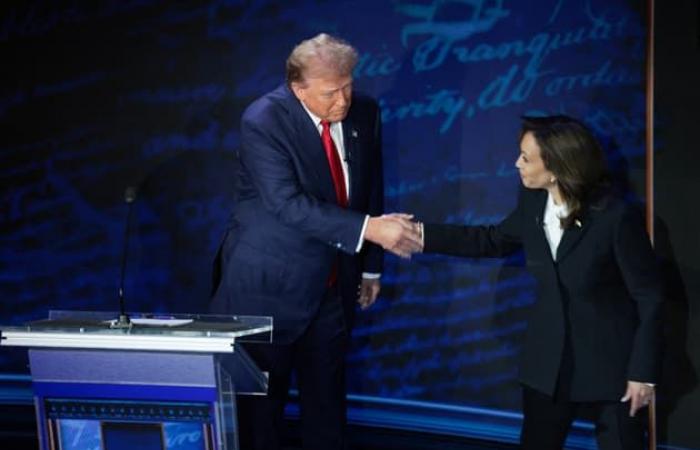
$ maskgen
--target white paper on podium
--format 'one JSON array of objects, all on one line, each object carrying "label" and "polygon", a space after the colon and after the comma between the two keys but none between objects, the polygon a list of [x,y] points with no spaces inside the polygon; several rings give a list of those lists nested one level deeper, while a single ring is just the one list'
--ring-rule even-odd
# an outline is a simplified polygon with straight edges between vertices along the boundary
[{"label": "white paper on podium", "polygon": [[[185,325],[193,322],[193,319],[186,319],[164,318],[134,318],[129,320],[135,325],[147,325],[156,326],[173,327]],[[117,319],[107,322],[111,325],[117,324]]]},{"label": "white paper on podium", "polygon": [[164,318],[135,318],[131,320],[133,324],[140,325],[144,325],[171,326],[180,326],[192,323],[194,319],[186,319]]}]

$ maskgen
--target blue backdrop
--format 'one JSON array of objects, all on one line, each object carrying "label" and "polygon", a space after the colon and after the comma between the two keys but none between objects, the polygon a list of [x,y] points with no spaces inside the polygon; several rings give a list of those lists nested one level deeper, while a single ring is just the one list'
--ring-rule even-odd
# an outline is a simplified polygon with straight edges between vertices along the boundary
[{"label": "blue backdrop", "polygon": [[[0,86],[1,151],[0,156],[0,294],[3,324],[16,324],[45,316],[48,309],[115,310],[126,210],[123,197],[126,186],[137,186],[126,282],[126,299],[130,311],[205,312],[210,286],[210,265],[232,203],[232,163],[239,141],[239,117],[248,102],[283,82],[284,61],[291,48],[301,40],[323,31],[341,36],[357,46],[361,55],[354,86],[377,97],[383,110],[386,210],[412,212],[424,220],[476,224],[498,222],[513,206],[519,181],[513,166],[518,150],[519,115],[564,113],[583,118],[601,138],[621,179],[644,177],[645,2],[638,0],[543,0],[527,2],[502,0],[331,0],[185,1],[115,1],[78,3],[28,2],[21,6],[4,6],[0,28],[4,80]],[[370,398],[517,410],[516,361],[525,324],[524,313],[533,300],[533,283],[517,257],[482,261],[420,255],[408,262],[388,256],[380,301],[371,310],[360,314],[349,359],[349,393]],[[5,373],[26,373],[22,352],[1,351],[0,364]]]}]

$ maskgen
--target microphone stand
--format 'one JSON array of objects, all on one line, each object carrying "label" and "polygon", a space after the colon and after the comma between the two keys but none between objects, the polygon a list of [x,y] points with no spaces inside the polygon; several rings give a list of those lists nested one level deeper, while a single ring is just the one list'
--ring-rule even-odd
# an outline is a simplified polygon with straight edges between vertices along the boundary
[{"label": "microphone stand", "polygon": [[118,320],[110,325],[110,328],[117,329],[130,329],[133,325],[128,315],[125,311],[124,290],[125,275],[128,252],[128,248],[130,232],[130,226],[132,210],[132,205],[136,196],[135,188],[130,186],[126,188],[124,198],[124,200],[127,205],[127,217],[125,226],[124,243],[121,265],[120,283],[118,291],[119,303],[119,315]]}]

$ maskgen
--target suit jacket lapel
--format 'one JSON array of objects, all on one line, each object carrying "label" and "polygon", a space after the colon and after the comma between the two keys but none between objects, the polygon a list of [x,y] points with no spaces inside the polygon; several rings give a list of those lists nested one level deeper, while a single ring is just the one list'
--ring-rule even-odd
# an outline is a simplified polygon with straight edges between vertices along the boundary
[{"label": "suit jacket lapel", "polygon": [[535,223],[536,233],[541,245],[545,247],[545,253],[551,257],[551,252],[544,228],[544,214],[548,196],[546,191],[541,191],[540,195],[534,200],[534,210],[536,213],[533,219]]},{"label": "suit jacket lapel", "polygon": [[357,139],[360,134],[349,117],[349,113],[347,118],[342,122],[345,156],[345,160],[347,161],[349,182],[350,189],[348,193],[348,204],[352,204],[353,197],[353,193],[358,192],[358,188],[357,184],[360,178],[359,175],[360,173],[357,167],[359,155],[357,151]]},{"label": "suit jacket lapel", "polygon": [[[556,251],[556,257],[555,262],[558,263],[568,256],[585,233],[589,227],[593,215],[588,211],[584,211],[581,216],[572,226],[565,230]],[[537,199],[536,208],[537,213],[535,220],[538,226],[538,233],[541,238],[541,242],[546,248],[546,253],[551,255],[551,251],[549,247],[549,243],[546,236],[544,226],[544,216],[548,195],[546,191],[542,191],[542,195]]]},{"label": "suit jacket lapel", "polygon": [[328,162],[318,130],[301,103],[287,87],[287,102],[292,120],[294,121],[294,128],[298,134],[300,146],[300,151],[299,158],[303,161],[305,166],[310,168],[314,175],[319,181],[318,185],[325,199],[335,201],[336,196]]},{"label": "suit jacket lapel", "polygon": [[564,231],[563,235],[557,250],[557,262],[561,262],[566,256],[570,254],[573,249],[588,229],[592,221],[591,215],[584,211],[580,218],[575,221],[574,224]]}]

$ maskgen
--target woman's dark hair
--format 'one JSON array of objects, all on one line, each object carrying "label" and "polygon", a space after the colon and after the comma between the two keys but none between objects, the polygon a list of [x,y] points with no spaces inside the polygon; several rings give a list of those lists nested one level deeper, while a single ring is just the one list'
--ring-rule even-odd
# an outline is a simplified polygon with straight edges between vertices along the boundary
[{"label": "woman's dark hair", "polygon": [[545,166],[556,178],[560,192],[569,210],[569,215],[562,219],[562,228],[568,228],[580,217],[583,211],[609,189],[610,179],[605,155],[600,145],[589,129],[578,120],[562,115],[541,117],[523,117],[520,135],[520,141],[526,133],[531,133],[540,148],[541,156]]}]

